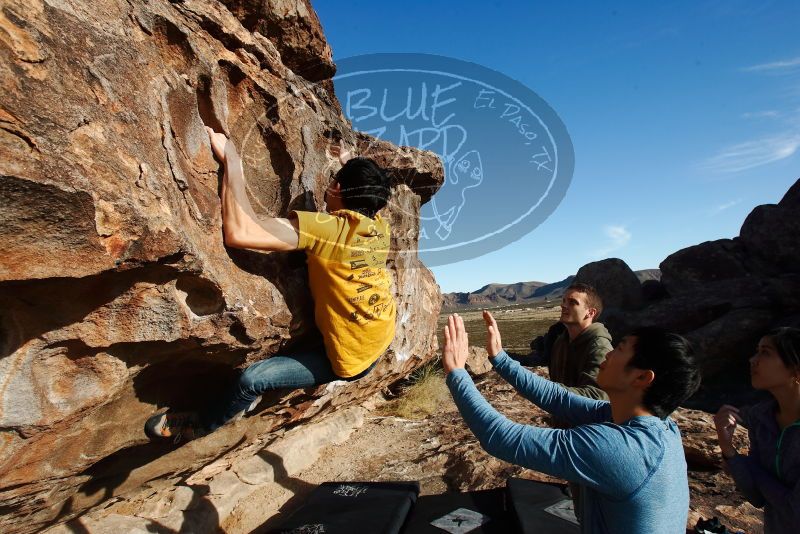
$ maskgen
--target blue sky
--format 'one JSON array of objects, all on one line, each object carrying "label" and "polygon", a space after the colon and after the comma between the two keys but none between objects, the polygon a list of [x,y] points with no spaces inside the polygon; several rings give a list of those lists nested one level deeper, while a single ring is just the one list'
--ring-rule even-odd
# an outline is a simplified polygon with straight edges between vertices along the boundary
[{"label": "blue sky", "polygon": [[[500,72],[532,89],[556,111],[569,131],[575,151],[575,172],[568,192],[555,212],[529,234],[501,249],[476,258],[432,268],[443,291],[472,291],[489,282],[558,281],[592,260],[619,256],[634,269],[655,268],[669,253],[700,242],[737,235],[744,218],[756,205],[777,202],[800,175],[800,1],[754,2],[725,1],[691,2],[358,2],[319,0],[313,2],[336,59],[378,52],[418,52],[442,55],[473,62]],[[482,200],[490,207],[503,205],[502,193]]]}]

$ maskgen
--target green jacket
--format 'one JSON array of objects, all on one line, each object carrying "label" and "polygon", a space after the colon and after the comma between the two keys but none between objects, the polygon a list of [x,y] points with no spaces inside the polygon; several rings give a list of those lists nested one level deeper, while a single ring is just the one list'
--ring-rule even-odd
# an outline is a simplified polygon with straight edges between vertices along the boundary
[{"label": "green jacket", "polygon": [[588,398],[603,400],[608,400],[607,394],[598,387],[596,380],[600,365],[605,358],[606,354],[612,350],[611,336],[602,323],[593,323],[571,341],[566,331],[559,336],[553,346],[548,367],[551,380],[565,386],[572,392]]}]

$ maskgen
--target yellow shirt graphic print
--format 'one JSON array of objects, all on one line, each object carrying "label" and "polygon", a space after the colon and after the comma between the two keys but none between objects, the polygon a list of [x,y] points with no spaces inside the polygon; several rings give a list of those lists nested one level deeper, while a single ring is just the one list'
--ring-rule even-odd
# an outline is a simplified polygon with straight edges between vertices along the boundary
[{"label": "yellow shirt graphic print", "polygon": [[386,350],[393,340],[395,329],[396,306],[391,290],[391,281],[386,265],[390,242],[390,227],[378,214],[373,219],[351,210],[340,210],[332,213],[297,211],[299,235],[298,248],[307,251],[310,289],[314,300],[316,323],[322,334],[327,354],[335,374],[344,378],[355,376],[366,369]]}]

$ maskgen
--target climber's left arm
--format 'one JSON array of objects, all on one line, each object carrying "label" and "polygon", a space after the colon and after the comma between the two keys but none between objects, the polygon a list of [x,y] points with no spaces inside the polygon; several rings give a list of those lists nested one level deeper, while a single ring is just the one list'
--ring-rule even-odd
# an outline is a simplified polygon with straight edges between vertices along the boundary
[{"label": "climber's left arm", "polygon": [[288,251],[298,249],[298,218],[293,215],[289,218],[257,217],[248,199],[242,163],[234,144],[224,134],[215,132],[207,127],[213,152],[223,162],[225,169],[221,192],[223,233],[225,244],[230,247],[274,251]]}]

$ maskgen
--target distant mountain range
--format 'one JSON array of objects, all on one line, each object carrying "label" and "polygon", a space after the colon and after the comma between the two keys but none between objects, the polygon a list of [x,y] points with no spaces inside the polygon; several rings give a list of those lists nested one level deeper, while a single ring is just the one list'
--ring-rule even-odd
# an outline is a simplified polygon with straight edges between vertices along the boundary
[{"label": "distant mountain range", "polygon": [[[449,310],[474,307],[497,306],[519,304],[539,304],[560,300],[566,287],[568,287],[575,277],[571,276],[553,284],[535,281],[506,284],[491,283],[473,292],[456,292],[443,294],[443,310]],[[641,282],[648,280],[659,280],[661,276],[660,269],[647,269],[634,272]]]}]

